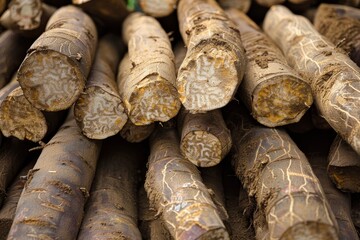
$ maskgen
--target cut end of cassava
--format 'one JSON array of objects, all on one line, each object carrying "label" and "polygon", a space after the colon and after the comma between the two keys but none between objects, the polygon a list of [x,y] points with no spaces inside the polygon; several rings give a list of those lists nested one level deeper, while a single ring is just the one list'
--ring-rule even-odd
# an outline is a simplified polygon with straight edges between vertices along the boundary
[{"label": "cut end of cassava", "polygon": [[[145,86],[141,86],[134,91],[129,101],[130,109],[128,109],[129,114],[128,115],[131,121],[136,125],[147,125],[157,121],[165,122],[176,116],[180,109],[181,105],[176,89],[172,84],[158,76],[149,76],[149,78],[154,78],[150,83]],[[157,79],[156,78],[160,78],[160,81]]]},{"label": "cut end of cassava", "polygon": [[[179,74],[177,80],[177,86],[181,102],[187,110],[188,110],[192,113],[200,112],[204,112],[220,108],[226,105],[232,98],[241,80],[238,75],[237,68],[237,56],[232,52],[222,47],[211,44],[207,44],[200,52],[194,52],[193,54],[187,55],[179,70]],[[193,59],[188,61],[187,59]]]},{"label": "cut end of cassava", "polygon": [[10,15],[12,20],[16,23],[20,30],[31,30],[35,29],[39,27],[41,23],[42,9],[42,1],[38,0],[22,1],[18,0],[14,0],[9,3]]},{"label": "cut end of cassava", "polygon": [[260,123],[269,127],[274,127],[288,124],[298,122],[313,103],[312,91],[308,84],[298,79],[288,76],[290,77],[283,77],[278,81],[267,81],[260,84],[254,91],[253,97],[252,116]]},{"label": "cut end of cassava", "polygon": [[334,227],[323,223],[317,222],[302,222],[288,229],[280,238],[280,240],[309,240],[307,239],[316,240],[333,240],[338,239],[338,236],[336,231]]},{"label": "cut end of cassava", "polygon": [[18,70],[18,80],[24,92],[25,97],[38,109],[48,111],[58,111],[67,109],[75,102],[84,88],[86,79],[72,58],[60,53],[52,50],[36,50],[27,56]]},{"label": "cut end of cassava", "polygon": [[88,87],[75,103],[74,112],[75,118],[84,135],[92,139],[103,139],[115,135],[123,128],[128,119],[122,101],[119,97],[109,93],[98,87]]},{"label": "cut end of cassava", "polygon": [[[13,136],[21,140],[25,140],[26,139],[35,142],[42,140],[46,134],[48,129],[47,124],[45,117],[41,111],[32,106],[29,102],[23,95],[17,96],[14,94],[3,101],[0,107],[0,128],[4,136],[8,137]],[[21,91],[21,89],[19,88],[14,91]]]},{"label": "cut end of cassava", "polygon": [[359,176],[360,168],[359,166],[339,167],[329,165],[328,168],[328,174],[333,183],[337,186],[336,187],[342,191],[355,193],[360,192],[360,180]]},{"label": "cut end of cassava", "polygon": [[221,143],[219,139],[211,133],[204,131],[192,131],[183,137],[181,141],[181,146],[180,146],[182,154],[191,162],[195,165],[199,167],[211,167],[216,165],[221,162],[222,156],[221,152],[222,148]]},{"label": "cut end of cassava", "polygon": [[225,240],[230,239],[229,235],[225,228],[219,228],[217,229],[213,229],[207,232],[198,238],[196,239],[199,240]]}]

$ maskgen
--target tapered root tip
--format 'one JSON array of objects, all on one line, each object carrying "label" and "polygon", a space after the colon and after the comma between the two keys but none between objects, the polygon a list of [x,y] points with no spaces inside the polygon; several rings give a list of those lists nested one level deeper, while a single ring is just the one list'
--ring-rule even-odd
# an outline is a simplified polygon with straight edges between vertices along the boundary
[{"label": "tapered root tip", "polygon": [[74,103],[79,96],[85,85],[86,78],[81,72],[74,60],[67,56],[55,51],[49,50],[36,50],[27,57],[25,59],[18,71],[18,80],[24,92],[25,97],[38,109],[48,111],[58,111],[67,109]]},{"label": "tapered root tip", "polygon": [[308,84],[298,79],[293,79],[285,77],[278,81],[268,81],[261,84],[255,89],[253,96],[252,114],[255,119],[262,124],[269,127],[274,127],[288,124],[298,122],[312,104],[313,100],[311,89]]},{"label": "tapered root tip", "polygon": [[302,222],[288,229],[280,238],[280,240],[305,240],[309,239],[316,240],[322,240],[326,239],[329,240],[338,239],[338,236],[336,231],[334,227],[329,225],[317,222]]},{"label": "tapered root tip", "polygon": [[173,85],[167,81],[161,79],[161,81],[157,81],[155,80],[151,83],[143,87],[140,87],[136,90],[134,92],[129,101],[131,107],[128,115],[132,122],[136,125],[147,125],[157,121],[165,122],[176,116],[181,107],[181,103],[178,97],[177,91]]},{"label": "tapered root tip", "polygon": [[216,165],[221,162],[222,156],[222,148],[220,140],[217,137],[210,133],[205,131],[192,131],[182,138],[181,145],[180,147],[183,155],[192,163],[199,167],[211,167]]},{"label": "tapered root tip", "polygon": [[128,118],[121,100],[119,97],[109,93],[98,87],[88,87],[85,92],[81,94],[75,105],[74,110],[75,118],[84,135],[92,139],[104,139],[118,133],[123,127],[127,121]]},{"label": "tapered root tip", "polygon": [[[3,101],[0,107],[0,128],[4,136],[8,137],[13,136],[21,140],[25,140],[26,139],[34,142],[38,142],[44,138],[46,134],[48,129],[46,119],[42,112],[31,105],[23,95],[19,96],[15,96],[9,97]],[[17,90],[21,90],[19,87]]]},{"label": "tapered root tip", "polygon": [[[237,58],[233,52],[209,44],[209,46],[204,47],[201,52],[195,52],[186,57],[186,58],[179,70],[179,74],[177,80],[177,86],[181,101],[185,108],[191,112],[204,112],[220,108],[226,105],[232,98],[241,80],[238,75]],[[193,59],[187,62],[186,59]]]}]

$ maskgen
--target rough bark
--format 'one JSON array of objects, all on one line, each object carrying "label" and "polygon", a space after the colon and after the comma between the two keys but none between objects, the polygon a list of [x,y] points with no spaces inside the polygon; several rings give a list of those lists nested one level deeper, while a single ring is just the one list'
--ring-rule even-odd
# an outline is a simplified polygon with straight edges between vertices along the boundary
[{"label": "rough bark", "polygon": [[5,28],[10,29],[21,34],[26,37],[36,38],[40,36],[45,29],[47,23],[52,14],[56,11],[56,8],[49,5],[43,3],[39,0],[32,0],[26,1],[12,0],[9,4],[9,8],[1,15],[0,22]]},{"label": "rough bark", "polygon": [[280,49],[262,31],[252,20],[243,13],[235,9],[231,9],[226,12],[236,25],[241,33],[242,42],[246,51],[248,62],[244,78],[240,87],[240,96],[255,119],[262,124],[269,127],[273,127],[285,125],[299,121],[311,105],[313,101],[311,89],[308,83],[301,78],[288,64]]},{"label": "rough bark", "polygon": [[164,17],[169,15],[176,9],[177,1],[179,0],[139,0],[139,4],[142,10],[147,14],[154,17]]},{"label": "rough bark", "polygon": [[49,20],[45,31],[32,45],[18,71],[18,80],[24,92],[25,96],[33,106],[41,110],[52,111],[60,111],[68,108],[77,100],[85,85],[86,79],[89,73],[95,53],[97,41],[97,33],[96,28],[91,18],[79,9],[73,6],[66,6],[57,10]]},{"label": "rough bark", "polygon": [[116,82],[116,72],[120,61],[120,57],[124,49],[121,43],[121,39],[111,34],[105,36],[100,40],[95,59],[84,90],[80,95],[77,101],[75,102],[74,113],[76,120],[84,135],[92,139],[104,139],[118,133],[123,127],[129,118],[125,112],[124,104],[122,101],[119,94]]},{"label": "rough bark", "polygon": [[91,188],[90,197],[86,205],[84,218],[77,239],[81,240],[94,239],[106,239],[141,240],[141,235],[137,225],[138,218],[137,215],[137,171],[140,163],[144,162],[147,156],[145,151],[138,150],[145,147],[141,144],[131,144],[120,138],[120,136],[115,136],[104,141],[98,164],[96,171],[96,175]]},{"label": "rough bark", "polygon": [[210,167],[219,164],[224,158],[230,150],[232,144],[230,131],[227,128],[220,110],[218,109],[203,113],[192,114],[188,111],[182,108],[177,119],[179,134],[181,136],[180,145],[181,153],[192,163],[199,167]]},{"label": "rough bark", "polygon": [[26,176],[29,170],[34,166],[35,162],[34,160],[31,160],[19,173],[10,186],[9,185],[7,196],[5,200],[2,208],[0,208],[0,240],[6,240],[15,215],[16,208],[21,194],[25,184],[26,180]]},{"label": "rough bark", "polygon": [[360,10],[356,8],[351,7],[337,4],[328,4],[322,3],[317,9],[316,14],[314,20],[314,25],[317,31],[321,34],[328,38],[336,47],[343,49],[356,64],[360,67]]},{"label": "rough bark", "polygon": [[90,15],[91,15],[94,20],[98,22],[103,26],[105,26],[108,28],[116,30],[117,33],[123,21],[129,13],[125,0],[72,0],[73,4],[81,8]]},{"label": "rough bark", "polygon": [[219,5],[224,9],[229,9],[233,8],[243,12],[243,13],[247,13],[249,11],[251,4],[251,0],[218,0]]},{"label": "rough bark", "polygon": [[334,130],[352,146],[359,155],[360,153],[360,100],[360,68],[346,55],[340,51],[324,37],[320,35],[306,18],[292,13],[285,6],[274,6],[267,13],[263,26],[266,33],[277,43],[284,53],[290,65],[298,71],[304,79],[308,81],[311,86],[315,102],[321,116],[323,116]]},{"label": "rough bark", "polygon": [[175,86],[175,80],[176,76],[175,71],[174,56],[168,36],[157,21],[153,18],[138,12],[130,15],[125,21],[123,25],[123,39],[128,45],[128,53],[121,62],[118,77],[119,92],[124,102],[130,120],[136,125],[146,125],[156,121],[165,122],[176,116],[181,106]]},{"label": "rough bark", "polygon": [[[337,239],[337,223],[327,201],[320,183],[314,174],[308,161],[304,155],[284,130],[264,127],[254,124],[245,111],[241,110],[241,106],[235,103],[227,109],[227,122],[232,134],[233,141],[232,162],[236,173],[242,182],[250,197],[256,197],[258,212],[254,220],[259,222],[255,226],[262,226],[261,231],[255,227],[257,238],[261,239],[268,234],[268,239]],[[266,224],[261,224],[265,220]]]},{"label": "rough bark", "polygon": [[17,174],[26,163],[29,155],[29,151],[33,145],[29,142],[19,140],[15,138],[4,138],[1,145],[0,150],[0,207],[1,207],[7,195],[7,189],[10,185]]},{"label": "rough bark", "polygon": [[29,140],[34,142],[38,142],[45,138],[48,135],[54,132],[63,122],[65,115],[65,111],[62,111],[50,113],[43,112],[34,107],[25,97],[22,89],[18,86],[18,82],[14,82],[18,87],[11,91],[7,96],[0,104],[0,128],[3,135],[7,137],[13,136],[21,140]]},{"label": "rough bark", "polygon": [[328,158],[328,163],[327,172],[329,176],[333,182],[340,190],[348,192],[360,192],[360,181],[359,177],[360,165],[360,156],[339,136],[337,136],[334,141],[331,147]]},{"label": "rough bark", "polygon": [[143,239],[152,240],[171,240],[173,239],[166,227],[162,218],[158,216],[156,210],[150,207],[148,198],[145,190],[143,185],[138,192],[138,196],[139,202],[138,206],[139,216],[139,227],[142,234]]},{"label": "rough bark", "polygon": [[246,65],[246,59],[239,32],[236,27],[217,3],[213,0],[180,0],[178,6],[178,15],[180,32],[187,48],[187,53],[178,73],[177,82],[177,87],[181,101],[185,108],[192,113],[204,112],[220,108],[226,105],[233,97],[243,77]]},{"label": "rough bark", "polygon": [[13,75],[19,67],[25,56],[27,51],[31,44],[31,41],[23,38],[20,34],[15,32],[11,30],[8,30],[0,34],[0,89],[6,85],[11,79]]},{"label": "rough bark", "polygon": [[179,240],[204,239],[230,239],[222,221],[218,214],[216,205],[212,201],[210,193],[202,181],[200,174],[195,165],[183,158],[180,152],[179,144],[179,140],[175,129],[170,127],[159,127],[150,138],[150,153],[145,184],[145,189],[148,195],[150,203],[150,207],[155,208],[158,213],[163,219],[169,231],[174,238]]},{"label": "rough bark", "polygon": [[101,141],[90,140],[83,135],[77,125],[75,120],[70,113],[66,121],[55,135],[43,149],[32,171],[28,173],[28,178],[18,204],[13,224],[10,230],[9,239],[27,239],[31,238],[42,239],[55,239],[61,237],[63,239],[75,239],[79,229],[83,215],[83,209],[86,201],[89,196],[89,192],[95,172],[98,157],[101,145]]},{"label": "rough bark", "polygon": [[148,138],[152,133],[154,131],[155,125],[154,123],[147,125],[139,126],[135,125],[129,120],[128,120],[122,129],[119,134],[126,140],[129,142],[135,143],[137,142],[141,142]]}]

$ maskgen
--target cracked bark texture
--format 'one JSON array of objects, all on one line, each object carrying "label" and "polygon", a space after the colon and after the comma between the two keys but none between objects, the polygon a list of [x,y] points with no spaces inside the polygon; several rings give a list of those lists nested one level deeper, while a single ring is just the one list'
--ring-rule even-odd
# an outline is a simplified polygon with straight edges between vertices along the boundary
[{"label": "cracked bark texture", "polygon": [[26,37],[35,38],[39,37],[44,31],[47,23],[52,14],[56,11],[55,7],[48,5],[39,0],[30,0],[26,1],[12,0],[9,4],[8,10],[7,10],[1,15],[0,22],[5,28],[10,29]]},{"label": "cracked bark texture", "polygon": [[139,4],[144,13],[151,16],[158,18],[159,17],[165,17],[171,14],[176,8],[178,0],[139,0]]},{"label": "cracked bark texture", "polygon": [[15,32],[11,30],[6,30],[5,32],[1,33],[0,38],[0,89],[6,85],[11,79],[13,75],[16,71],[20,65],[26,55],[26,51],[27,51],[31,44],[31,40],[22,37],[21,34]]},{"label": "cracked bark texture", "polygon": [[268,11],[264,21],[263,27],[266,33],[277,43],[284,53],[290,65],[301,74],[304,79],[308,81],[311,86],[316,105],[320,113],[327,121],[334,130],[353,147],[356,152],[360,155],[360,69],[348,56],[341,51],[338,51],[334,45],[316,31],[312,24],[304,17],[292,13],[285,6],[274,6]]},{"label": "cracked bark texture", "polygon": [[122,40],[114,34],[106,34],[99,42],[95,59],[88,78],[85,88],[75,103],[74,110],[75,118],[84,135],[92,139],[104,139],[118,133],[123,127],[129,118],[125,112],[124,104],[122,101],[116,83],[116,73],[120,60],[121,55],[124,51],[124,47],[121,42]]},{"label": "cracked bark texture", "polygon": [[32,157],[32,160],[28,160],[28,162],[25,167],[21,169],[17,176],[9,187],[8,190],[7,196],[5,200],[2,208],[0,208],[0,240],[6,240],[15,215],[16,208],[21,194],[23,189],[26,182],[26,176],[29,170],[31,170],[35,163],[35,157]]},{"label": "cracked bark texture", "polygon": [[190,162],[199,167],[211,167],[220,163],[228,153],[232,145],[231,136],[230,132],[225,123],[220,109],[216,109],[205,113],[197,113],[193,114],[183,108],[179,112],[177,119],[179,134],[181,136],[180,145],[181,152]]},{"label": "cracked bark texture", "polygon": [[205,112],[223,107],[232,99],[243,77],[245,71],[246,61],[245,52],[241,41],[240,34],[236,27],[217,3],[213,0],[180,0],[178,6],[177,14],[178,12],[179,27],[182,38],[187,48],[187,54],[179,69],[177,79],[177,88],[182,103],[186,109],[193,113]]},{"label": "cracked bark texture", "polygon": [[339,48],[343,49],[356,64],[360,67],[360,10],[356,8],[351,7],[337,4],[328,4],[322,3],[317,9],[316,14],[314,20],[314,25],[317,31],[321,34],[328,38],[333,44]]},{"label": "cracked bark texture", "polygon": [[260,123],[269,127],[273,127],[285,125],[299,121],[312,104],[313,100],[311,89],[309,84],[301,78],[297,72],[290,67],[281,51],[272,41],[252,20],[243,13],[234,9],[226,11],[230,19],[232,19],[241,33],[242,42],[246,51],[248,62],[246,69],[245,75],[239,90],[239,95],[250,111],[253,117]]},{"label": "cracked bark texture", "polygon": [[18,80],[25,96],[32,105],[41,110],[50,111],[58,111],[70,108],[82,92],[94,58],[97,42],[97,30],[91,18],[80,9],[69,5],[59,9],[52,15],[47,24],[45,32],[33,43],[28,52],[18,71]]},{"label": "cracked bark texture", "polygon": [[200,174],[195,165],[188,161],[181,155],[179,145],[179,139],[176,130],[172,127],[166,126],[157,128],[150,139],[150,153],[148,165],[148,171],[146,175],[145,187],[150,203],[150,207],[154,208],[163,219],[169,231],[174,238],[179,240],[204,239],[230,239],[218,212],[216,205],[212,200],[209,191],[202,181]]},{"label": "cracked bark texture", "polygon": [[118,80],[118,85],[119,91],[124,103],[130,120],[136,125],[147,125],[157,121],[165,122],[176,116],[181,106],[175,86],[176,73],[175,70],[174,56],[168,36],[156,19],[139,12],[135,12],[128,16],[123,23],[123,37],[124,41],[128,46],[128,53],[123,59],[119,67]]},{"label": "cracked bark texture", "polygon": [[334,141],[330,149],[328,157],[328,163],[327,172],[333,183],[341,190],[347,192],[360,192],[360,181],[359,177],[360,165],[360,156],[352,149],[350,145],[345,142],[340,136],[337,136]]},{"label": "cracked bark texture", "polygon": [[107,139],[103,143],[102,151],[99,157],[99,163],[96,169],[96,175],[91,188],[89,199],[86,204],[85,213],[77,239],[81,240],[94,239],[112,239],[135,240],[141,240],[141,235],[137,225],[138,218],[137,211],[137,171],[140,165],[146,158],[146,151],[138,151],[145,148],[143,144],[131,144],[127,142],[118,135]]},{"label": "cracked bark texture", "polygon": [[55,239],[60,237],[64,239],[75,239],[79,229],[83,215],[83,211],[86,200],[89,196],[89,192],[94,175],[101,146],[101,141],[87,139],[80,131],[72,114],[70,113],[66,121],[55,135],[44,147],[32,171],[28,173],[26,183],[18,204],[13,224],[10,230],[8,239],[27,239],[31,238],[44,239]]},{"label": "cracked bark texture", "polygon": [[308,161],[304,155],[284,130],[264,127],[254,124],[239,104],[234,104],[227,109],[227,122],[232,134],[233,140],[232,162],[235,172],[242,182],[250,197],[256,197],[258,212],[253,221],[259,221],[255,226],[263,226],[260,231],[255,227],[258,239],[296,239],[300,238],[313,239],[338,239],[337,234],[338,230],[336,220],[331,210],[319,181],[314,174]]}]

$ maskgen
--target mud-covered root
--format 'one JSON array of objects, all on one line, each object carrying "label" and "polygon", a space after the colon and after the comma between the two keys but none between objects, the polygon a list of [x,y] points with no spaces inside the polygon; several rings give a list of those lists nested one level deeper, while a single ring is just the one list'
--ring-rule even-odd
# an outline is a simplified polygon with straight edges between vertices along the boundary
[{"label": "mud-covered root", "polygon": [[144,13],[154,17],[165,17],[171,14],[176,8],[176,7],[178,0],[139,0],[139,4]]},{"label": "mud-covered root", "polygon": [[338,239],[337,234],[338,230],[336,220],[329,206],[319,181],[314,174],[308,161],[305,156],[298,148],[287,133],[281,129],[263,127],[252,122],[248,113],[238,104],[233,103],[227,110],[227,123],[232,135],[233,140],[232,163],[235,171],[250,196],[256,199],[259,217],[263,216],[267,222],[263,229],[268,228],[268,234],[265,229],[261,235],[269,234],[269,239]]},{"label": "mud-covered root", "polygon": [[71,113],[70,113],[66,121],[55,135],[44,147],[33,169],[28,174],[26,183],[18,204],[13,224],[10,230],[9,239],[36,238],[41,239],[55,239],[60,236],[64,239],[75,239],[79,229],[83,215],[83,209],[86,201],[89,196],[90,187],[94,176],[97,162],[102,142],[89,139],[82,134],[75,121]]},{"label": "mud-covered root", "polygon": [[209,111],[223,107],[232,99],[241,81],[245,71],[246,61],[244,49],[242,45],[239,31],[225,13],[214,0],[180,0],[178,6],[178,16],[180,32],[187,48],[187,54],[179,69],[177,79],[177,88],[182,103],[186,109],[193,113]]},{"label": "mud-covered root", "polygon": [[195,165],[183,158],[180,152],[179,145],[179,141],[176,130],[170,127],[159,127],[150,138],[150,153],[145,184],[145,189],[149,198],[150,206],[156,210],[163,219],[169,231],[174,238],[179,240],[192,239],[229,239],[228,234],[220,217],[216,206],[212,200],[209,191],[203,183],[200,174]]},{"label": "mud-covered root", "polygon": [[126,140],[129,142],[135,143],[137,142],[141,142],[148,138],[151,135],[155,128],[155,124],[154,123],[147,125],[138,126],[134,124],[133,124],[129,119],[121,130],[119,134]]},{"label": "mud-covered root", "polygon": [[76,101],[83,89],[92,64],[95,53],[97,41],[97,33],[96,28],[91,18],[79,9],[73,6],[66,6],[57,10],[50,18],[45,31],[32,45],[18,71],[18,80],[24,92],[25,96],[33,106],[41,110],[52,111],[59,111],[69,108]]},{"label": "mud-covered root", "polygon": [[248,61],[244,78],[240,87],[240,91],[239,95],[246,104],[252,115],[257,121],[266,126],[270,127],[274,127],[288,124],[298,122],[309,108],[313,101],[311,89],[310,85],[299,76],[288,64],[280,49],[262,31],[252,20],[243,13],[234,9],[226,10],[227,15],[233,20],[241,33],[241,37],[246,53]]},{"label": "mud-covered root", "polygon": [[136,125],[146,125],[156,121],[165,122],[176,116],[181,106],[175,86],[176,75],[175,71],[174,56],[168,36],[159,23],[155,18],[137,12],[130,15],[126,18],[123,24],[123,39],[128,45],[128,54],[123,59],[119,67],[118,82],[119,91],[125,105],[130,120]]},{"label": "mud-covered root", "polygon": [[0,208],[0,239],[4,240],[6,239],[15,216],[16,207],[23,189],[26,182],[26,177],[29,170],[31,170],[35,163],[35,160],[29,160],[26,166],[23,168],[21,170],[8,189],[7,196],[5,200],[2,208]]},{"label": "mud-covered root", "polygon": [[11,79],[13,75],[16,71],[25,57],[26,53],[32,42],[31,40],[22,37],[21,34],[15,32],[11,30],[7,30],[0,34],[0,89],[6,85]]},{"label": "mud-covered root", "polygon": [[360,165],[360,156],[352,149],[350,145],[345,142],[340,136],[337,136],[334,141],[330,149],[328,157],[328,165],[327,170],[328,174],[332,181],[340,190],[348,192],[360,192],[360,181],[359,177]]},{"label": "mud-covered root", "polygon": [[220,110],[218,109],[203,113],[192,114],[188,111],[182,108],[178,116],[178,121],[179,135],[181,135],[180,145],[180,149],[185,158],[194,164],[199,167],[209,167],[214,166],[220,163],[230,150],[232,144],[230,132],[227,128]]},{"label": "mud-covered root", "polygon": [[75,118],[84,135],[92,139],[104,139],[118,133],[124,126],[128,119],[124,106],[119,94],[116,83],[116,71],[120,60],[120,56],[123,49],[120,38],[110,34],[105,36],[100,40],[96,56],[84,90],[80,95],[77,101],[75,102],[74,111]]},{"label": "mud-covered root", "polygon": [[285,54],[289,64],[292,67],[310,84],[314,98],[314,101],[320,113],[334,130],[345,140],[349,143],[356,152],[360,155],[360,100],[360,68],[345,54],[337,49],[329,40],[318,33],[314,27],[305,17],[293,14],[286,7],[278,5],[271,8],[267,13],[264,22],[263,27],[266,33],[272,38]]},{"label": "mud-covered root", "polygon": [[96,175],[91,188],[89,199],[86,204],[85,213],[77,239],[81,240],[94,239],[113,239],[136,240],[141,240],[141,235],[137,225],[138,218],[136,205],[137,201],[137,187],[138,177],[137,173],[140,163],[143,163],[147,157],[144,144],[130,144],[117,135],[107,139],[103,143],[102,151],[99,157],[99,163],[96,170]]},{"label": "mud-covered root", "polygon": [[218,2],[220,6],[224,9],[232,9],[230,8],[236,9],[242,12],[246,13],[249,11],[251,4],[252,1],[250,0],[219,0]]},{"label": "mud-covered root", "polygon": [[330,4],[322,3],[318,8],[314,20],[314,25],[317,31],[321,34],[328,38],[331,42],[339,48],[343,49],[356,64],[360,67],[360,10],[356,8],[351,7],[338,4]]}]

